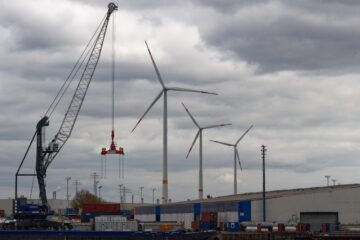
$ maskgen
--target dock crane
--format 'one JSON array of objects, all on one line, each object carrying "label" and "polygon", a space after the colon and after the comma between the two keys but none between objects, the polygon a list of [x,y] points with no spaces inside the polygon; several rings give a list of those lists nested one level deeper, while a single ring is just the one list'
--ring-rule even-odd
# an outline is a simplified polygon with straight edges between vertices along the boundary
[{"label": "dock crane", "polygon": [[[65,92],[68,86],[63,85],[63,86],[46,113],[36,125],[36,130],[33,136],[15,175],[15,190],[14,213],[15,218],[20,220],[18,224],[29,225],[34,225],[34,221],[33,217],[29,216],[28,211],[21,209],[18,196],[18,176],[36,176],[37,178],[39,190],[39,195],[42,206],[38,207],[36,212],[45,217],[49,214],[50,210],[47,199],[45,182],[46,174],[48,168],[69,138],[73,129],[87,92],[89,86],[97,66],[101,53],[107,29],[111,14],[118,9],[117,5],[113,2],[109,3],[107,12],[98,29],[93,36],[94,42],[90,44],[91,40],[75,65],[67,80],[68,80],[74,70],[78,72],[83,63],[85,64],[79,81],[66,112],[65,116],[58,131],[48,146],[44,148],[43,145],[44,127],[49,126],[49,116],[46,115],[53,104],[56,106],[58,105],[54,103],[58,96],[62,97],[61,92],[64,86]],[[28,174],[20,173],[21,168],[32,144],[36,138],[36,162],[35,167],[36,173],[32,174]],[[85,54],[87,47],[89,49],[85,55]],[[24,220],[25,217],[27,221],[20,221]],[[39,219],[44,219],[40,217]]]}]

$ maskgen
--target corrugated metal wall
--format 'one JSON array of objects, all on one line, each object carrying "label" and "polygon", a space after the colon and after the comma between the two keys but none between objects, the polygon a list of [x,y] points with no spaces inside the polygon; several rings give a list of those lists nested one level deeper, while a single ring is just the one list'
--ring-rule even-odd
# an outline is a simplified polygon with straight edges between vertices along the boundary
[{"label": "corrugated metal wall", "polygon": [[236,212],[238,207],[237,204],[237,202],[233,201],[229,201],[231,202],[215,202],[205,203],[201,203],[201,212],[227,212],[232,211]]},{"label": "corrugated metal wall", "polygon": [[193,211],[193,204],[174,204],[172,205],[165,205],[161,206],[161,213],[192,213]]},{"label": "corrugated metal wall", "polygon": [[155,214],[155,206],[144,206],[142,207],[136,207],[135,210],[135,215],[151,214]]}]

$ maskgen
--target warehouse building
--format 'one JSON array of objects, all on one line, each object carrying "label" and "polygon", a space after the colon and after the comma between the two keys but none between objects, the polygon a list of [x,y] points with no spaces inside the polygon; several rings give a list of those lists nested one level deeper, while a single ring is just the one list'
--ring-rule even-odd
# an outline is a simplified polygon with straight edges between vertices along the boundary
[{"label": "warehouse building", "polygon": [[[328,223],[334,226],[345,225],[360,224],[360,184],[349,184],[324,187],[317,187],[286,190],[270,191],[266,193],[266,218],[267,222],[290,224],[291,223],[309,223],[314,230],[323,223]],[[257,223],[262,221],[262,192],[256,192],[254,193],[249,193],[225,196],[201,200],[189,201],[158,205],[139,207],[135,207],[135,219],[142,221],[170,221],[183,222],[186,228],[191,228],[191,223],[195,220],[200,220],[201,213],[212,212],[217,213],[217,222],[218,226],[223,222],[248,222]]]}]

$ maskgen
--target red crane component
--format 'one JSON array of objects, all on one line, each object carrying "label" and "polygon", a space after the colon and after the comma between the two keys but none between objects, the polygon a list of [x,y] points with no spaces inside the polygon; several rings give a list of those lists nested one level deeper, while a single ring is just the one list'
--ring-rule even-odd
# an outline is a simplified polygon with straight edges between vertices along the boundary
[{"label": "red crane component", "polygon": [[114,141],[115,133],[114,135],[114,130],[112,130],[111,135],[111,139],[112,139],[109,149],[103,148],[102,147],[101,154],[101,155],[114,154],[124,155],[124,151],[122,147],[119,147],[118,150]]},{"label": "red crane component", "polygon": [[[101,149],[101,175],[102,177],[106,177],[106,155],[110,154],[114,154],[119,156],[119,178],[121,175],[121,168],[122,170],[122,176],[124,176],[124,160],[123,162],[124,149],[121,147],[117,148],[116,144],[114,141],[115,134],[114,127],[115,110],[114,106],[115,100],[115,45],[114,47],[115,41],[115,13],[114,15],[113,22],[112,27],[113,25],[112,34],[112,124],[111,139],[111,143],[109,148],[107,149],[106,147]],[[122,161],[122,167],[120,167],[121,163]]]}]

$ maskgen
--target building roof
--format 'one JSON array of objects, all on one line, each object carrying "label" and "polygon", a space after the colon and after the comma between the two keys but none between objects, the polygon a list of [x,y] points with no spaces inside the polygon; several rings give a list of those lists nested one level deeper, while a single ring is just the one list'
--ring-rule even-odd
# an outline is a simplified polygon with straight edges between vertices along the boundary
[{"label": "building roof", "polygon": [[[345,184],[343,185],[338,185],[326,187],[322,187],[300,188],[294,189],[278,190],[270,191],[266,192],[266,199],[275,198],[305,194],[309,194],[323,192],[328,192],[346,189],[360,188],[360,184]],[[207,199],[199,200],[190,200],[188,201],[174,202],[170,204],[188,203],[211,202],[230,201],[253,200],[258,200],[262,199],[262,192],[253,192],[251,193],[246,193],[242,194],[230,195],[215,197]]]}]

